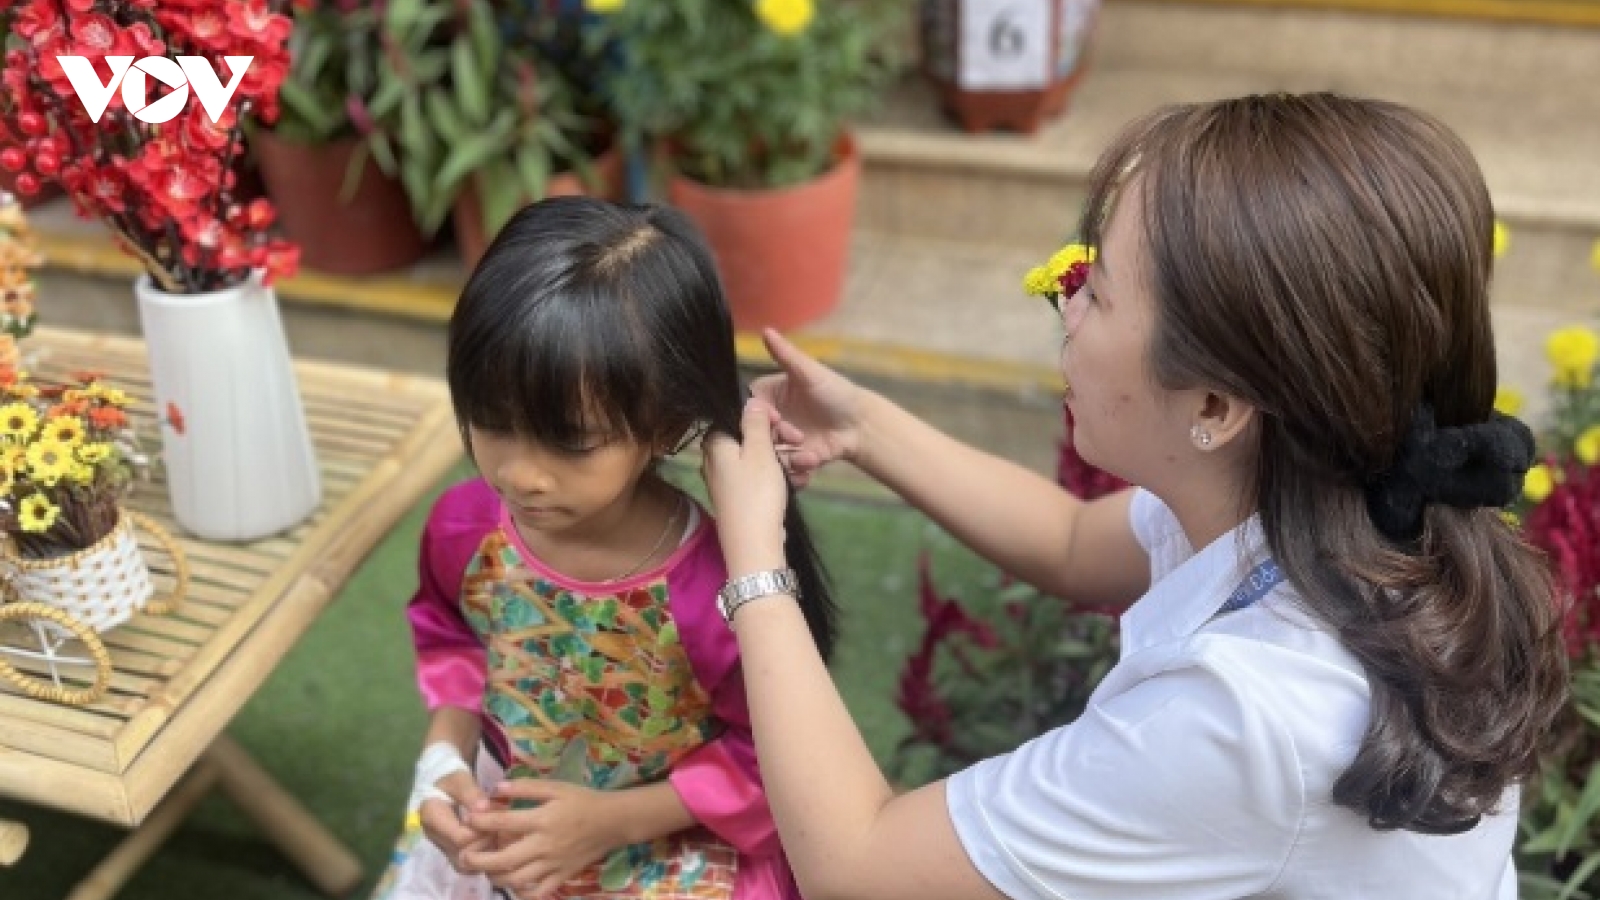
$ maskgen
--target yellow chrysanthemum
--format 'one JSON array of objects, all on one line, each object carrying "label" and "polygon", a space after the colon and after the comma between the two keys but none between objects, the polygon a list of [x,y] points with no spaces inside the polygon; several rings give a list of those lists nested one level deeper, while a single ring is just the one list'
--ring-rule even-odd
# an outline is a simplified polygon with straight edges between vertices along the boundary
[{"label": "yellow chrysanthemum", "polygon": [[1095,253],[1093,249],[1082,244],[1069,244],[1057,251],[1046,264],[1046,268],[1054,279],[1058,279],[1067,272],[1072,265],[1079,263],[1092,263],[1095,259]]},{"label": "yellow chrysanthemum", "polygon": [[47,485],[53,485],[70,474],[76,464],[71,447],[56,441],[41,440],[32,444],[27,451],[27,460],[31,480]]},{"label": "yellow chrysanthemum", "polygon": [[18,439],[25,439],[32,435],[39,421],[38,413],[27,404],[18,402],[0,406],[0,436]]},{"label": "yellow chrysanthemum", "polygon": [[1546,349],[1548,358],[1555,370],[1555,379],[1558,384],[1570,387],[1582,387],[1588,384],[1596,360],[1600,355],[1600,336],[1590,329],[1582,326],[1572,326],[1552,332],[1547,340]]},{"label": "yellow chrysanthemum", "polygon": [[1503,256],[1508,251],[1511,238],[1509,230],[1505,224],[1497,220],[1494,225],[1492,252],[1495,257]]},{"label": "yellow chrysanthemum", "polygon": [[1507,416],[1518,416],[1526,404],[1523,394],[1516,389],[1508,386],[1501,386],[1497,388],[1493,404],[1495,410]]},{"label": "yellow chrysanthemum", "polygon": [[1532,467],[1526,474],[1523,487],[1523,493],[1530,500],[1536,503],[1541,502],[1547,498],[1553,491],[1555,484],[1554,476],[1548,465],[1540,464]]},{"label": "yellow chrysanthemum", "polygon": [[1036,266],[1028,271],[1023,282],[1025,292],[1031,296],[1047,296],[1060,292],[1058,277],[1053,275],[1047,266]]},{"label": "yellow chrysanthemum", "polygon": [[610,14],[621,10],[625,5],[625,0],[584,0],[584,8],[589,12],[597,14]]},{"label": "yellow chrysanthemum", "polygon": [[1504,522],[1513,528],[1520,528],[1522,523],[1520,518],[1515,512],[1508,510],[1501,510],[1500,516]]},{"label": "yellow chrysanthemum", "polygon": [[65,476],[65,480],[80,487],[88,487],[94,482],[96,475],[96,468],[74,461],[69,467]]},{"label": "yellow chrysanthemum", "polygon": [[20,474],[26,471],[27,465],[27,446],[20,444],[0,446],[0,465],[3,465],[15,474]]},{"label": "yellow chrysanthemum", "polygon": [[40,429],[41,438],[45,440],[52,440],[70,446],[75,446],[83,442],[86,434],[84,423],[81,418],[74,416],[60,416],[47,420]]},{"label": "yellow chrysanthemum", "polygon": [[793,36],[804,30],[812,20],[815,10],[812,0],[756,0],[755,14],[768,29],[781,36]]},{"label": "yellow chrysanthemum", "polygon": [[23,500],[20,509],[19,516],[22,529],[27,532],[38,533],[46,531],[54,524],[60,511],[45,495],[36,493]]},{"label": "yellow chrysanthemum", "polygon": [[91,399],[95,399],[114,406],[123,407],[128,404],[128,398],[125,392],[120,389],[108,387],[97,382],[84,389],[83,395]]},{"label": "yellow chrysanthemum", "polygon": [[111,445],[106,443],[88,443],[77,447],[76,452],[77,459],[84,464],[91,466],[97,465],[106,460],[112,455],[113,449]]},{"label": "yellow chrysanthemum", "polygon": [[1578,458],[1586,465],[1593,465],[1600,460],[1600,425],[1595,425],[1587,429],[1579,435],[1574,446],[1574,451]]}]

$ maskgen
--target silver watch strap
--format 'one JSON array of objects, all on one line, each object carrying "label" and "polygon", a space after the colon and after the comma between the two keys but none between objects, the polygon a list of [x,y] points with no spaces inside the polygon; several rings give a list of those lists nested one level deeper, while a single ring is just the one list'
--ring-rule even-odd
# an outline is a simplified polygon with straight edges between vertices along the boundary
[{"label": "silver watch strap", "polygon": [[730,580],[718,593],[718,606],[725,620],[731,624],[732,618],[738,609],[747,603],[766,596],[789,594],[798,599],[800,595],[798,577],[792,568],[761,571]]}]

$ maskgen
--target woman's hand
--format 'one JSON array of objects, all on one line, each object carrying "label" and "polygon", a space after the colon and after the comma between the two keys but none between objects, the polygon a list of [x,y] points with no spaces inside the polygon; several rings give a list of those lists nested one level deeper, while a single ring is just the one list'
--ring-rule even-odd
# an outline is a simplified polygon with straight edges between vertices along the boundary
[{"label": "woman's hand", "polygon": [[860,425],[863,390],[848,379],[818,362],[790,343],[775,330],[767,329],[763,332],[764,344],[783,372],[756,379],[751,385],[752,393],[779,413],[775,428],[780,456],[791,481],[797,488],[807,485],[813,472],[832,461],[852,459],[860,446]]},{"label": "woman's hand", "polygon": [[425,835],[444,855],[451,865],[459,872],[464,871],[461,862],[463,851],[486,847],[486,836],[462,823],[457,811],[469,809],[484,796],[471,774],[464,771],[459,771],[438,780],[437,787],[452,798],[453,803],[437,798],[425,800],[419,808],[419,815]]},{"label": "woman's hand", "polygon": [[717,530],[730,577],[784,565],[784,519],[789,497],[784,472],[776,453],[772,433],[778,422],[778,414],[761,399],[752,399],[746,402],[741,425],[744,438],[742,445],[724,433],[707,434],[703,444],[703,473],[716,519]]},{"label": "woman's hand", "polygon": [[496,791],[496,799],[537,801],[537,808],[485,810],[482,805],[468,814],[467,821],[475,831],[496,837],[497,849],[476,849],[466,854],[463,861],[469,870],[486,874],[495,886],[511,889],[526,900],[552,895],[557,888],[625,843],[627,823],[613,813],[615,796],[568,783],[542,779],[516,779],[502,784]]}]

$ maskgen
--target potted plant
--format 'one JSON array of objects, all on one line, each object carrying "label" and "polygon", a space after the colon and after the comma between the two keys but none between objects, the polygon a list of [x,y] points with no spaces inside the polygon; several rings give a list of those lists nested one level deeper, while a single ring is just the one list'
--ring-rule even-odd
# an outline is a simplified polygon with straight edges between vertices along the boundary
[{"label": "potted plant", "polygon": [[1048,119],[1065,111],[1072,90],[1086,71],[1088,48],[1101,0],[1023,0],[1004,4],[960,0],[921,0],[921,32],[923,72],[935,88],[947,113],[970,133],[1006,128],[1031,135]]},{"label": "potted plant", "polygon": [[[251,114],[270,124],[278,116],[278,88],[288,70],[289,19],[261,0],[198,7],[182,0],[98,0],[86,13],[66,0],[23,0],[15,5],[14,33],[23,40],[6,55],[0,116],[28,138],[28,153],[35,168],[50,165],[81,216],[106,223],[120,247],[140,260],[146,273],[135,286],[158,406],[182,408],[190,424],[186,430],[165,429],[163,453],[175,517],[190,532],[216,540],[243,540],[271,534],[301,522],[320,502],[319,475],[271,284],[296,270],[299,248],[270,233],[276,210],[265,198],[243,203],[234,197],[235,165],[243,154],[242,123]],[[57,58],[63,54],[90,58],[103,84],[111,81],[106,56],[202,57],[225,84],[234,74],[224,57],[252,57],[231,99],[216,118],[192,97],[169,121],[153,124],[133,116],[116,90],[97,122],[89,115]],[[171,90],[154,78],[145,81],[150,106],[171,100]]]},{"label": "potted plant", "polygon": [[737,326],[794,328],[829,313],[841,298],[861,162],[850,128],[852,119],[872,107],[903,61],[896,50],[908,5],[902,0],[863,0],[859,2],[796,0],[677,0],[671,3],[627,3],[604,19],[600,30],[616,39],[622,59],[609,83],[619,122],[634,130],[629,141],[662,140],[670,167],[667,195],[705,230],[719,265]]},{"label": "potted plant", "polygon": [[565,19],[536,5],[478,0],[430,5],[393,3],[385,11],[384,60],[369,108],[380,129],[395,138],[397,170],[423,232],[431,234],[452,217],[464,260],[470,270],[498,230],[523,205],[550,195],[580,193],[613,196],[621,181],[621,162],[604,121],[583,112],[575,87],[545,51]]},{"label": "potted plant", "polygon": [[410,214],[407,197],[399,181],[374,164],[371,153],[393,155],[384,137],[375,131],[362,99],[374,91],[380,58],[379,14],[374,8],[346,0],[316,0],[293,10],[294,30],[290,40],[291,67],[279,88],[280,116],[271,128],[256,128],[249,139],[268,191],[276,204],[285,234],[303,248],[302,263],[309,268],[337,274],[358,275],[388,271],[413,263],[427,251],[427,244]]}]

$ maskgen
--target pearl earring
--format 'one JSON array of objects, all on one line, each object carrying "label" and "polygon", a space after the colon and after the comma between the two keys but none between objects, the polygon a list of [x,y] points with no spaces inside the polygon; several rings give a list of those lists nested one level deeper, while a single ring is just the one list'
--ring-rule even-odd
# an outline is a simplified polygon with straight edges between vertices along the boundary
[{"label": "pearl earring", "polygon": [[1205,448],[1209,447],[1212,441],[1212,437],[1208,430],[1199,425],[1194,425],[1191,429],[1191,437],[1201,448]]}]

